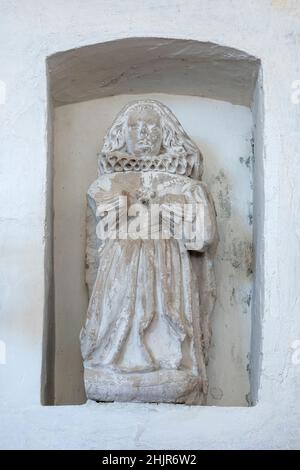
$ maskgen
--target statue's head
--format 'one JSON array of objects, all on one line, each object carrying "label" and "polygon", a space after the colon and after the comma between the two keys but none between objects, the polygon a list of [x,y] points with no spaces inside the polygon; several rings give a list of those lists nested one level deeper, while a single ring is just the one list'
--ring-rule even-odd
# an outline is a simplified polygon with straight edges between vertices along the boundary
[{"label": "statue's head", "polygon": [[127,116],[127,125],[125,125],[125,139],[127,152],[138,157],[157,156],[161,153],[161,148],[163,140],[163,131],[161,123],[161,117],[153,107],[140,107],[142,106],[131,109]]},{"label": "statue's head", "polygon": [[202,156],[198,148],[187,135],[177,119],[168,107],[155,100],[139,100],[127,104],[118,115],[104,138],[104,144],[99,158],[100,172],[130,171],[145,171],[154,170],[180,174],[197,178],[201,178],[202,172]]}]

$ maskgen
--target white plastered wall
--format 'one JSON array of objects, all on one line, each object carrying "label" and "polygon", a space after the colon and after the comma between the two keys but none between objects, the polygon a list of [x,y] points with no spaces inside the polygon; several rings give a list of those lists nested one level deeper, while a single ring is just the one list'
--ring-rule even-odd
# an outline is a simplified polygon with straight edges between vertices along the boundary
[{"label": "white plastered wall", "polygon": [[[300,366],[293,358],[293,346],[300,336],[299,296],[300,260],[300,227],[299,104],[291,99],[293,81],[299,79],[299,35],[300,8],[298,0],[243,0],[199,0],[170,2],[167,9],[164,2],[151,0],[142,3],[128,0],[113,5],[110,1],[61,1],[31,0],[20,2],[4,0],[1,4],[0,34],[1,60],[0,80],[5,83],[6,94],[0,105],[1,181],[1,339],[6,345],[6,365],[0,364],[1,447],[100,448],[256,448],[299,447],[299,424]],[[258,218],[263,220],[263,232],[259,232],[261,252],[257,253],[256,263],[262,275],[255,304],[263,306],[258,401],[256,407],[246,408],[206,407],[200,408],[136,405],[113,405],[62,407],[41,407],[40,402],[43,326],[46,287],[44,271],[45,259],[45,214],[47,187],[47,92],[46,57],[57,52],[119,38],[149,36],[178,38],[212,42],[242,50],[261,59],[263,74],[263,112],[264,124],[259,166],[262,183],[256,196]]]}]

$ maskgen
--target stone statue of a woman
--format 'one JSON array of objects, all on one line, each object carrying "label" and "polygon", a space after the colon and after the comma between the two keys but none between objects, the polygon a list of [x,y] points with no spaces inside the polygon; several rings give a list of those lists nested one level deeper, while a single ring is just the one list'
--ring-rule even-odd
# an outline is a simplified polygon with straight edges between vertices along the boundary
[{"label": "stone statue of a woman", "polygon": [[[207,392],[206,362],[210,336],[210,319],[216,295],[213,268],[213,258],[218,239],[214,206],[206,187],[201,181],[202,169],[202,156],[171,111],[162,103],[152,100],[133,101],[124,107],[105,136],[103,148],[99,157],[99,176],[88,189],[87,244],[87,264],[86,277],[90,297],[86,322],[80,336],[87,398],[99,401],[130,401],[204,404]],[[194,238],[180,227],[186,223],[193,230]],[[190,207],[200,206],[200,211],[184,211]],[[195,223],[197,213],[199,220]]]}]

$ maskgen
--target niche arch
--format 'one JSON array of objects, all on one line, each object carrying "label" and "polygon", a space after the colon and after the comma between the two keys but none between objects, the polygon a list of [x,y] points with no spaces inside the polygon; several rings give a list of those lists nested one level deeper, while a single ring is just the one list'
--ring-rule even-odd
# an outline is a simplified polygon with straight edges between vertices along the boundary
[{"label": "niche arch", "polygon": [[72,317],[72,304],[66,307],[68,313],[62,322],[56,311],[55,287],[58,281],[57,268],[54,263],[55,189],[53,182],[54,170],[53,157],[55,148],[53,140],[53,123],[55,108],[93,100],[124,95],[162,94],[199,97],[227,102],[239,106],[245,106],[251,108],[253,119],[253,142],[254,162],[252,178],[253,182],[253,238],[254,254],[260,253],[253,264],[252,327],[251,352],[249,367],[251,372],[248,404],[255,403],[259,384],[261,339],[260,326],[261,313],[263,308],[262,279],[263,248],[262,244],[263,222],[263,173],[262,158],[263,144],[262,91],[262,77],[259,59],[243,51],[211,43],[173,38],[141,37],[131,37],[92,45],[57,53],[47,58],[49,92],[48,165],[46,262],[45,268],[47,292],[47,300],[45,305],[41,400],[43,404],[79,404],[85,402],[83,384],[81,373],[68,375],[67,369],[62,386],[57,376],[58,361],[56,353],[61,341],[60,334],[62,329],[69,330],[70,334],[66,339],[63,353],[67,363],[75,352],[77,365],[79,350],[75,343],[82,320]]}]

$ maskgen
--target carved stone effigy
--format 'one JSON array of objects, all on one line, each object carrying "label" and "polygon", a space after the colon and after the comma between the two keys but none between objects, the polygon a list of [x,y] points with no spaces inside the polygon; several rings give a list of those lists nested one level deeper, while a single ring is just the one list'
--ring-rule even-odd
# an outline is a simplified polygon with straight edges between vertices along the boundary
[{"label": "carved stone effigy", "polygon": [[205,404],[208,385],[206,368],[210,338],[210,317],[213,310],[216,294],[213,266],[213,259],[218,239],[214,206],[210,194],[201,180],[203,165],[200,151],[187,135],[173,113],[162,103],[152,100],[130,102],[120,113],[105,136],[103,148],[99,157],[99,175],[87,192],[88,205],[87,220],[86,279],[90,297],[86,322],[80,336],[86,394],[89,399],[100,401],[127,401]]}]

